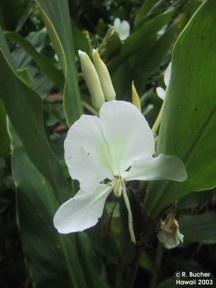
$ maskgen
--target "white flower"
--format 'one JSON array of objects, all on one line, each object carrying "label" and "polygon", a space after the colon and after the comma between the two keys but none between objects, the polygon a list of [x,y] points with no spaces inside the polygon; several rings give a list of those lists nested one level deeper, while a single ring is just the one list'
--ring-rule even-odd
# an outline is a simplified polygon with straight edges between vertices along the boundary
[{"label": "white flower", "polygon": [[136,242],[133,230],[133,221],[126,189],[126,181],[135,180],[152,180],[167,179],[177,181],[183,181],[187,178],[187,174],[184,165],[180,159],[174,156],[168,156],[161,154],[154,158],[155,147],[153,134],[147,122],[140,111],[133,105],[127,102],[114,100],[103,104],[100,110],[100,117],[84,115],[70,127],[64,144],[65,152],[65,160],[72,178],[77,179],[80,183],[80,189],[77,194],[62,205],[58,210],[54,218],[54,224],[60,233],[66,233],[82,231],[95,225],[102,214],[103,210],[104,204],[109,194],[113,191],[116,197],[123,195],[128,212],[129,230],[132,242]]},{"label": "white flower", "polygon": [[184,236],[184,235],[180,233],[179,229],[179,225],[177,221],[174,217],[174,215],[169,215],[165,221],[161,220],[160,227],[160,229],[157,235],[159,240],[164,246],[165,248],[169,249],[174,248],[183,242]]},{"label": "white flower", "polygon": [[[170,62],[164,74],[164,83],[166,87],[167,88],[169,84],[171,75],[171,62]],[[163,101],[165,98],[166,90],[161,87],[157,87],[156,90],[156,92],[159,98],[161,98]]]},{"label": "white flower", "polygon": [[115,31],[116,31],[119,36],[120,40],[124,40],[129,36],[130,32],[130,25],[128,21],[124,20],[121,22],[119,18],[115,18],[113,27]]}]

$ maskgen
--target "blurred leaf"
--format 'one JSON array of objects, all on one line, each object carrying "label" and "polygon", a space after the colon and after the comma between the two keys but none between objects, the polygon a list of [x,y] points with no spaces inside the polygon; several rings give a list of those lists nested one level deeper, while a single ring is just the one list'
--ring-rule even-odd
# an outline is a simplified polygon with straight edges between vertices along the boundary
[{"label": "blurred leaf", "polygon": [[115,264],[119,264],[122,254],[120,243],[121,224],[119,219],[117,218],[110,218],[110,214],[105,214],[105,217],[102,218],[96,226],[89,230],[88,229],[88,234],[92,242],[100,253],[107,258],[108,261],[110,261]]},{"label": "blurred leaf", "polygon": [[[66,182],[59,165],[50,147],[44,127],[43,118],[43,111],[42,102],[39,96],[30,88],[23,83],[12,70],[4,55],[1,50],[0,57],[0,86],[1,88],[0,92],[3,99],[6,110],[11,121],[25,148],[27,153],[31,160],[38,169],[46,178],[55,191],[57,197],[59,197],[59,191],[62,191],[61,195],[64,200],[65,193],[71,194],[71,192]],[[7,54],[7,49],[5,49],[5,53]],[[12,62],[10,56],[9,58]]]},{"label": "blurred leaf", "polygon": [[189,243],[196,243],[211,244],[215,244],[216,242],[216,213],[214,212],[206,212],[200,215],[183,215],[179,217],[178,221],[181,228],[181,232],[183,233],[184,237],[184,242],[188,244]]},{"label": "blurred leaf", "polygon": [[[177,27],[175,22],[174,21],[160,37],[158,37],[157,41],[153,42],[151,46],[141,55],[136,56],[133,63],[137,69],[138,74],[136,78],[136,84],[139,80],[138,85],[142,87],[143,85],[143,78],[146,78],[154,73],[163,62],[163,61],[166,55],[167,56],[169,51],[170,51],[176,37]],[[143,65],[142,66],[138,63],[143,63]],[[142,83],[141,85],[139,84]]]},{"label": "blurred leaf", "polygon": [[51,287],[55,288],[64,287],[69,287],[73,288],[82,287],[87,288],[84,275],[81,266],[75,243],[75,237],[65,236],[61,236],[56,230],[53,225],[53,217],[58,205],[58,201],[52,188],[44,177],[33,165],[26,154],[21,143],[14,130],[10,126],[10,134],[12,141],[12,166],[13,174],[17,190],[17,203],[19,227],[24,251],[30,270],[31,277],[35,288],[44,288]]},{"label": "blurred leaf", "polygon": [[[174,26],[163,36],[163,41],[157,33],[169,22],[175,11],[176,10],[170,10],[158,15],[150,20],[146,21],[141,25],[133,30],[129,37],[125,41],[122,46],[120,52],[107,63],[109,70],[111,74],[115,89],[117,94],[120,99],[129,100],[131,96],[131,82],[135,79],[135,84],[140,94],[145,93],[145,86],[147,78],[160,66],[162,61],[170,49],[173,42],[173,39],[175,32]],[[162,47],[158,49],[161,45]]]},{"label": "blurred leaf", "polygon": [[174,12],[175,11],[169,11],[159,15],[158,15],[152,19],[143,23],[143,25],[134,30],[130,35],[125,41],[124,45],[123,45],[120,53],[109,63],[111,71],[111,72],[116,70],[120,64],[121,64],[125,61],[130,57],[134,56],[135,54],[143,52],[143,47],[145,47],[145,45],[152,45],[152,42],[156,37],[157,32],[167,23],[172,16]]},{"label": "blurred leaf", "polygon": [[31,1],[10,0],[6,1],[0,1],[0,26],[5,30],[14,30],[19,31],[22,27],[25,22],[31,11],[32,5],[32,1]]},{"label": "blurred leaf", "polygon": [[85,277],[87,281],[88,285],[88,287],[96,288],[100,287],[101,288],[107,288],[109,287],[105,280],[105,277],[101,277],[105,275],[105,267],[102,261],[102,257],[94,247],[88,236],[84,231],[83,233],[79,233],[78,237],[80,245],[80,247],[78,243],[78,249],[79,257],[82,261],[82,267],[84,272],[85,270]]},{"label": "blurred leaf", "polygon": [[9,154],[10,148],[10,140],[7,132],[6,121],[6,112],[1,98],[0,101],[0,158],[3,158]]},{"label": "blurred leaf", "polygon": [[172,288],[176,286],[176,279],[174,277],[174,276],[170,278],[168,278],[157,285],[156,288]]},{"label": "blurred leaf", "polygon": [[42,72],[54,82],[58,87],[63,88],[64,84],[64,78],[61,71],[54,66],[53,60],[50,59],[46,56],[41,53],[37,52],[37,51],[34,46],[30,43],[24,38],[17,33],[9,32],[8,31],[5,35],[8,39],[14,41],[14,42],[19,44],[35,61],[37,63],[38,67],[40,70]]},{"label": "blurred leaf", "polygon": [[154,264],[151,258],[145,249],[144,251],[143,249],[142,254],[139,265],[145,270],[148,270],[152,272],[150,273],[154,273],[156,272],[155,269]]},{"label": "blurred leaf", "polygon": [[142,5],[137,14],[135,20],[134,24],[136,25],[134,26],[138,26],[145,18],[150,12],[152,8],[155,4],[155,3],[160,1],[157,0],[146,0]]},{"label": "blurred leaf", "polygon": [[212,190],[202,191],[198,193],[196,192],[191,193],[182,198],[178,203],[178,210],[181,209],[186,209],[193,208],[198,206],[202,207],[207,204],[208,204],[209,200],[216,196],[216,190],[214,189]]},{"label": "blurred leaf", "polygon": [[44,0],[35,0],[39,8],[45,24],[52,41],[60,62],[61,63],[65,78],[64,95],[64,109],[67,122],[69,126],[80,117],[82,113],[82,109],[80,95],[78,85],[77,72],[75,64],[74,44],[69,13],[68,1]]},{"label": "blurred leaf", "polygon": [[172,65],[172,73],[165,103],[165,108],[159,135],[159,139],[157,152],[169,155],[175,155],[181,158],[185,164],[188,174],[188,179],[184,182],[158,181],[150,183],[145,202],[145,209],[154,216],[161,212],[162,209],[176,200],[193,191],[200,190],[206,190],[216,186],[215,170],[216,170],[215,152],[216,142],[215,132],[216,114],[216,101],[215,86],[216,64],[215,52],[216,50],[216,42],[212,42],[212,39],[216,38],[216,25],[215,18],[216,8],[214,0],[204,1],[201,7],[191,20],[178,39],[173,52]]},{"label": "blurred leaf", "polygon": [[92,52],[91,47],[91,45],[88,33],[87,31],[82,32],[76,25],[73,20],[72,18],[71,20],[71,25],[73,34],[74,42],[74,47],[75,55],[78,54],[78,50],[81,50],[87,52],[89,55]]}]

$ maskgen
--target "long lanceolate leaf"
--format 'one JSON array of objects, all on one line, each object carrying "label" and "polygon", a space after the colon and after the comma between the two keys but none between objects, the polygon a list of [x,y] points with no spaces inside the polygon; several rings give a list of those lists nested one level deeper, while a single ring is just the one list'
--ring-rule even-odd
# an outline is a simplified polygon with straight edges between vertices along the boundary
[{"label": "long lanceolate leaf", "polygon": [[16,185],[18,189],[18,206],[21,236],[26,257],[29,261],[31,274],[35,287],[44,288],[48,285],[45,279],[50,282],[52,287],[60,287],[62,283],[55,282],[56,276],[59,273],[66,282],[65,287],[86,287],[85,282],[76,249],[75,240],[73,236],[71,242],[69,237],[60,237],[54,229],[52,221],[54,214],[58,207],[60,202],[60,197],[62,202],[69,197],[71,190],[68,186],[62,172],[59,164],[54,155],[48,142],[43,123],[43,112],[41,99],[34,91],[20,80],[12,68],[13,64],[5,42],[0,33],[0,81],[1,93],[7,113],[16,133],[10,128],[12,144],[13,166],[13,173]]},{"label": "long lanceolate leaf", "polygon": [[73,37],[71,27],[69,12],[68,1],[64,0],[63,1],[53,0],[35,0],[39,8],[45,24],[57,54],[60,62],[62,66],[65,78],[64,95],[64,109],[67,122],[69,126],[80,117],[82,113],[82,109],[81,102],[78,85],[77,76],[77,72],[75,64],[75,58],[73,41]]},{"label": "long lanceolate leaf", "polygon": [[60,194],[57,192],[61,190],[70,193],[69,187],[66,183],[59,165],[52,151],[48,142],[44,127],[42,102],[39,96],[29,87],[20,80],[18,78],[12,69],[1,51],[0,54],[0,80],[1,92],[8,115],[26,150],[31,160],[37,168],[45,177],[50,183],[56,193],[56,198]]},{"label": "long lanceolate leaf", "polygon": [[173,52],[172,65],[172,74],[165,104],[165,108],[159,135],[158,153],[173,154],[179,156],[184,162],[186,166],[188,174],[188,180],[182,183],[169,182],[162,181],[150,184],[146,199],[145,206],[149,213],[156,215],[164,208],[176,200],[193,191],[205,190],[216,186],[216,179],[215,175],[216,167],[216,139],[215,135],[216,127],[216,87],[215,83],[216,67],[216,20],[215,22],[216,9],[215,0],[209,0],[204,3],[191,20],[178,39]]},{"label": "long lanceolate leaf", "polygon": [[35,288],[44,288],[51,287],[55,288],[64,287],[68,287],[72,288],[81,287],[87,288],[82,270],[77,253],[74,237],[64,236],[59,235],[53,225],[53,214],[56,209],[58,202],[49,183],[46,179],[35,167],[29,159],[19,139],[14,130],[10,126],[10,132],[12,151],[12,163],[13,175],[17,190],[17,204],[19,227],[25,255],[30,271],[32,282]]}]

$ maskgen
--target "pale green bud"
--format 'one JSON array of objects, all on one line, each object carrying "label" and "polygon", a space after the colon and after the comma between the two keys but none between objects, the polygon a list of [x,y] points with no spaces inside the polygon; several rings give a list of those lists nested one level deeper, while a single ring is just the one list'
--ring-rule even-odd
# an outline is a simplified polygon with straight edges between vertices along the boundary
[{"label": "pale green bud", "polygon": [[116,94],[114,89],[113,86],[109,72],[105,64],[100,57],[100,56],[97,50],[94,49],[93,52],[93,59],[94,65],[98,74],[104,95],[106,100],[109,101],[113,100],[116,98]]},{"label": "pale green bud", "polygon": [[99,110],[105,101],[104,94],[101,85],[99,77],[97,72],[93,64],[88,55],[84,52],[80,50],[78,51],[81,63],[81,67],[86,84],[91,95],[92,101],[95,108]]},{"label": "pale green bud", "polygon": [[139,110],[140,112],[141,110],[141,105],[139,96],[136,89],[134,85],[134,82],[132,82],[132,102]]}]

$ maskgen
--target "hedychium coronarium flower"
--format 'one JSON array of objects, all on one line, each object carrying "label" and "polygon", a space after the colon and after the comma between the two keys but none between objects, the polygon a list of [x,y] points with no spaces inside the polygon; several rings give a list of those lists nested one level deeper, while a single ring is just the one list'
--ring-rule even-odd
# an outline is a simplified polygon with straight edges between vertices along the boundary
[{"label": "hedychium coronarium flower", "polygon": [[178,158],[174,156],[169,156],[161,154],[155,157],[155,147],[153,134],[146,120],[142,114],[133,104],[127,102],[114,100],[103,104],[99,112],[99,116],[84,115],[70,127],[64,143],[65,155],[65,159],[71,177],[78,180],[80,184],[80,189],[76,195],[60,206],[54,217],[54,225],[60,233],[66,233],[82,231],[95,225],[102,214],[106,199],[112,190],[116,198],[123,196],[128,212],[128,225],[131,241],[136,244],[136,239],[133,227],[133,218],[126,189],[126,182],[134,180],[154,180],[167,179],[175,181],[183,181],[188,177],[183,162]]},{"label": "hedychium coronarium flower", "polygon": [[110,75],[108,70],[105,64],[100,57],[98,51],[94,49],[92,54],[93,62],[92,64],[92,62],[88,55],[84,52],[80,50],[78,51],[80,59],[81,65],[81,67],[86,84],[91,95],[92,101],[95,108],[99,110],[105,101],[105,99],[108,101],[114,100],[116,96],[115,90],[114,90]]}]

